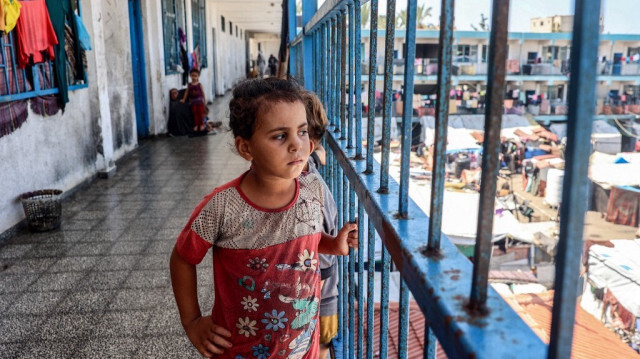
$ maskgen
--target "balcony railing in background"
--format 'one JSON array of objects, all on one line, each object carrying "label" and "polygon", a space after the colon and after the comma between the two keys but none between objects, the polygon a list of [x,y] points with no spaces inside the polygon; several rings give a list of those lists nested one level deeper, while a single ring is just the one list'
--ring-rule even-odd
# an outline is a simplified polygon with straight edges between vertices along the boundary
[{"label": "balcony railing in background", "polygon": [[[294,55],[292,74],[303,81],[305,86],[319,94],[327,110],[331,123],[325,139],[329,163],[321,170],[339,208],[338,225],[359,219],[360,242],[358,249],[340,260],[340,334],[343,339],[342,357],[355,358],[387,357],[389,314],[389,274],[392,263],[401,273],[398,350],[402,359],[407,356],[408,294],[409,289],[423,313],[428,327],[425,334],[425,358],[435,357],[436,338],[450,358],[570,358],[573,333],[579,261],[582,245],[589,141],[595,101],[596,62],[598,48],[600,0],[576,0],[569,96],[566,162],[561,212],[560,237],[557,253],[554,302],[550,344],[546,346],[488,284],[488,278],[501,126],[507,69],[507,37],[509,0],[494,0],[489,51],[481,186],[477,234],[473,263],[463,256],[441,231],[445,157],[449,101],[437,101],[430,217],[426,215],[408,196],[412,103],[415,66],[416,0],[407,0],[408,24],[406,42],[408,50],[404,64],[404,90],[400,182],[396,183],[389,175],[390,134],[392,111],[394,17],[387,17],[385,26],[382,149],[379,163],[373,159],[373,110],[365,120],[361,115],[361,69],[360,36],[360,21],[361,0],[327,0],[305,25],[303,33],[290,43]],[[447,98],[453,73],[452,57],[454,0],[441,0],[437,93],[439,99]],[[365,282],[364,265],[375,261],[373,251],[376,233],[383,241],[380,322],[374,323],[373,270],[368,270]],[[369,38],[371,68],[377,68],[377,36]],[[376,88],[375,74],[370,73],[367,90],[369,103],[373,103]],[[371,0],[371,28],[377,28],[378,1]],[[379,326],[380,346],[373,348],[373,326]],[[366,120],[366,150],[362,146],[362,124]],[[388,1],[386,14],[395,13],[395,1]],[[313,44],[314,52],[301,51],[305,44]],[[304,70],[312,69],[311,76],[304,77]],[[295,0],[290,0],[290,8],[295,9]],[[368,243],[368,253],[364,253],[364,242]]]}]

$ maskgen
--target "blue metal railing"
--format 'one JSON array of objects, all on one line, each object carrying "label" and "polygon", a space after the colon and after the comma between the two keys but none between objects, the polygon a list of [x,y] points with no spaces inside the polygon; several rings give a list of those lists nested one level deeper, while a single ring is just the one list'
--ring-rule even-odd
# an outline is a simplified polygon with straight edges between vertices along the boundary
[{"label": "blue metal railing", "polygon": [[[494,209],[506,60],[509,0],[494,0],[489,51],[489,68],[480,200],[476,244],[472,264],[441,231],[448,116],[448,100],[452,71],[453,13],[455,0],[441,0],[440,34],[433,175],[431,193],[431,215],[427,216],[408,196],[416,21],[416,0],[407,0],[406,58],[404,79],[400,183],[389,177],[393,43],[395,32],[394,16],[387,16],[385,30],[385,66],[383,99],[382,144],[380,164],[374,160],[374,135],[375,71],[369,72],[366,150],[363,157],[361,97],[360,7],[366,0],[327,0],[305,25],[302,33],[290,43],[295,59],[304,68],[313,67],[312,75],[304,78],[318,93],[327,110],[330,125],[323,141],[327,150],[327,166],[321,171],[337,203],[339,225],[359,219],[360,242],[356,254],[353,250],[340,261],[339,334],[343,341],[342,353],[345,358],[388,357],[389,295],[391,263],[401,274],[398,349],[400,359],[407,356],[409,289],[425,317],[425,358],[435,358],[436,338],[450,358],[566,358],[570,357],[575,311],[575,299],[584,220],[589,143],[578,139],[589,138],[594,111],[600,0],[576,0],[569,101],[567,159],[561,214],[561,226],[556,269],[556,284],[550,345],[545,345],[511,308],[488,284],[488,276]],[[374,319],[375,242],[376,234],[382,239],[380,315],[378,324]],[[315,50],[309,59],[301,50],[303,37],[313,37]],[[377,37],[371,36],[370,40],[369,68],[376,68]],[[378,0],[370,0],[371,28],[377,28]],[[380,347],[374,348],[374,325],[379,325]],[[395,14],[395,1],[387,1],[387,14]],[[300,78],[303,72],[296,68],[293,75]],[[366,262],[367,266],[366,284],[364,272]],[[366,304],[364,298],[365,284],[367,293]]]}]

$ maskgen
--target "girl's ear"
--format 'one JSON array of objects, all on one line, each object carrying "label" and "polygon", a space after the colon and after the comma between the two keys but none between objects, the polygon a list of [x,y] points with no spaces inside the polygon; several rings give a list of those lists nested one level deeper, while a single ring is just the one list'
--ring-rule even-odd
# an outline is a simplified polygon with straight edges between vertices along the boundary
[{"label": "girl's ear", "polygon": [[235,146],[237,151],[240,155],[242,157],[246,160],[252,162],[253,158],[250,145],[248,141],[240,136],[236,136],[238,137],[235,137]]},{"label": "girl's ear", "polygon": [[310,149],[309,154],[313,153],[314,150],[316,146],[314,141],[312,140],[308,141],[310,142]]}]

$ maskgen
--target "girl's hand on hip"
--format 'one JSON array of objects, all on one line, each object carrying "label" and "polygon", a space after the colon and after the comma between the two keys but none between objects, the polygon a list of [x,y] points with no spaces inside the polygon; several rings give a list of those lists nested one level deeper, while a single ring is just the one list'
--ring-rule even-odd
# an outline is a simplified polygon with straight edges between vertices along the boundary
[{"label": "girl's hand on hip", "polygon": [[227,329],[215,324],[210,316],[206,316],[202,317],[198,317],[184,327],[189,339],[199,352],[206,358],[210,358],[214,355],[223,353],[225,349],[231,348],[232,344],[226,338],[230,338],[232,334]]}]

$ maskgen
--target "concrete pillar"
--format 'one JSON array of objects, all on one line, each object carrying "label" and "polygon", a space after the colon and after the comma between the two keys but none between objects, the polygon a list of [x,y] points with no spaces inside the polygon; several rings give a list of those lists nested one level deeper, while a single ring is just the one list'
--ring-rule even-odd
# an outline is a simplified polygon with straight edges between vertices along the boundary
[{"label": "concrete pillar", "polygon": [[87,22],[91,24],[93,35],[93,51],[86,52],[87,57],[92,57],[95,62],[95,83],[90,87],[91,95],[91,104],[92,112],[97,115],[94,118],[96,128],[95,133],[97,152],[97,168],[99,176],[104,178],[108,178],[114,175],[116,170],[114,158],[114,146],[110,106],[109,87],[109,83],[107,69],[109,65],[107,59],[103,24],[102,1],[87,1],[83,3],[83,8],[86,13],[90,15],[91,21]]},{"label": "concrete pillar", "polygon": [[[313,74],[313,63],[312,59],[313,55],[313,42],[311,36],[305,36],[303,40],[304,58],[303,62],[304,82],[305,88],[312,91],[314,90],[314,86],[312,74]],[[317,0],[308,0],[303,2],[302,3],[302,23],[304,27],[310,20],[317,10]]]}]

